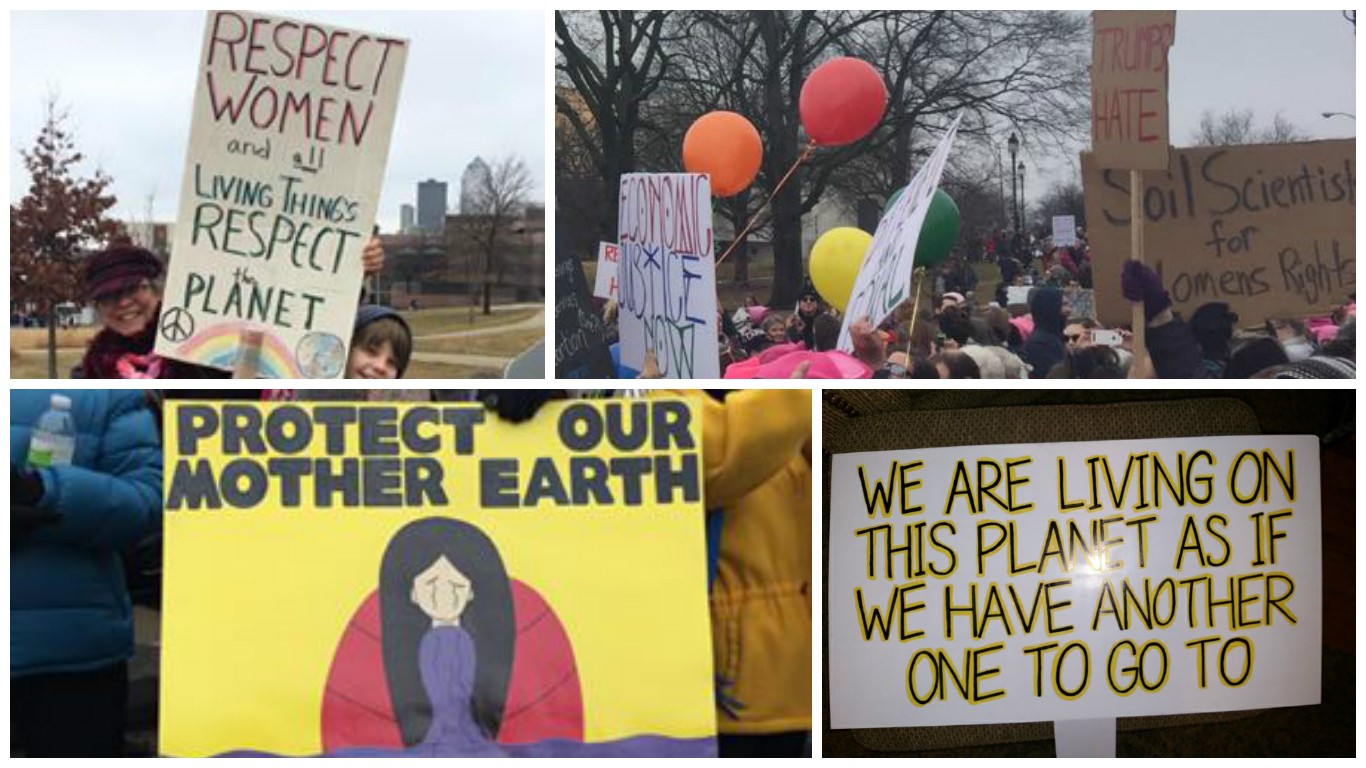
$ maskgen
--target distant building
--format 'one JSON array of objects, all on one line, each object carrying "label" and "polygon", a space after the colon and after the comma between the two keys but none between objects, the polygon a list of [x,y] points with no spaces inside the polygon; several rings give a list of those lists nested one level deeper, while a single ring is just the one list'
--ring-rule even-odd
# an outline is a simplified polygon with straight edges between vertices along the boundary
[{"label": "distant building", "polygon": [[487,204],[483,199],[485,190],[491,187],[492,183],[491,169],[481,158],[476,157],[466,168],[462,176],[461,185],[459,214],[464,215],[475,215],[486,213]]},{"label": "distant building", "polygon": [[447,213],[448,185],[444,182],[429,179],[418,184],[417,208],[417,228],[423,232],[435,234],[439,234],[444,231],[445,219]]},{"label": "distant building", "polygon": [[402,204],[400,211],[400,234],[411,234],[415,228],[416,214],[414,206],[409,204]]},{"label": "distant building", "polygon": [[146,249],[154,254],[165,264],[168,259],[174,235],[174,224],[142,221],[131,221],[123,223],[124,230],[133,244]]}]

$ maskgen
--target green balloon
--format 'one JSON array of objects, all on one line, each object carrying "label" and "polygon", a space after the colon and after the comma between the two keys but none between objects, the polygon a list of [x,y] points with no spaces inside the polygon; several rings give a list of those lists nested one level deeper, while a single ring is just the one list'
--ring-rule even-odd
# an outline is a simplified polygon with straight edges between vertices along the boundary
[{"label": "green balloon", "polygon": [[[961,222],[959,209],[950,196],[942,189],[937,189],[932,199],[922,226],[914,259],[915,266],[931,267],[943,262],[948,256],[959,237]],[[884,218],[896,204],[906,189],[902,187],[893,193],[886,204],[880,218]]]},{"label": "green balloon", "polygon": [[905,190],[904,187],[895,191],[889,198],[879,219],[887,217],[886,216],[896,204],[903,194]]},{"label": "green balloon", "polygon": [[961,221],[958,206],[943,189],[937,189],[928,208],[920,233],[914,258],[914,264],[923,267],[932,267],[941,263],[948,257],[959,237]]}]

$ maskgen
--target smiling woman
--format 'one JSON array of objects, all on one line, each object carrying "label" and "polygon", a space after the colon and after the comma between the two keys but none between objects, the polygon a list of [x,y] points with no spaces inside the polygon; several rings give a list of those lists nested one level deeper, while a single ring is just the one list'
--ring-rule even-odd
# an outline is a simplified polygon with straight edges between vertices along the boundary
[{"label": "smiling woman", "polygon": [[81,378],[105,379],[110,378],[227,378],[227,372],[159,357],[153,353],[160,314],[160,281],[163,271],[160,261],[150,252],[125,241],[120,241],[89,259],[84,274],[84,289],[87,297],[94,302],[104,328],[92,341],[75,375]]}]

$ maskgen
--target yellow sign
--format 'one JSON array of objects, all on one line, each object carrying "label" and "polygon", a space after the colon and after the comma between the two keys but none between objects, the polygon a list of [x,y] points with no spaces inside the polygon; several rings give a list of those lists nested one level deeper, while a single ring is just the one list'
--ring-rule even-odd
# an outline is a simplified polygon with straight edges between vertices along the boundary
[{"label": "yellow sign", "polygon": [[287,755],[577,756],[714,754],[715,729],[702,496],[701,419],[690,400],[552,402],[532,421],[513,426],[477,405],[168,403],[166,418],[166,537],[161,722],[161,752],[185,757],[247,752]]}]

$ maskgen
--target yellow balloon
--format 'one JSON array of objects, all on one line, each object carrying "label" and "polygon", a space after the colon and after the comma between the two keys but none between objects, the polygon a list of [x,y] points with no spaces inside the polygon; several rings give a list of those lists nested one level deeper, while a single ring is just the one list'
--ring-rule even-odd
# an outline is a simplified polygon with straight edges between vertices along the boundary
[{"label": "yellow balloon", "polygon": [[851,295],[865,256],[873,240],[873,236],[857,228],[843,227],[830,230],[821,235],[813,246],[809,264],[809,274],[814,287],[826,301],[843,312]]}]

